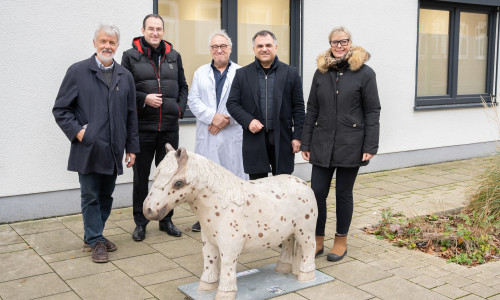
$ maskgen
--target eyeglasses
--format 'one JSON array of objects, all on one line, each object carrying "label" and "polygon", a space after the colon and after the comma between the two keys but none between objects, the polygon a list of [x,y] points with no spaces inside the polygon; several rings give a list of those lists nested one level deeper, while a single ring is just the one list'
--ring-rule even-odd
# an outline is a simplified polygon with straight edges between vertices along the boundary
[{"label": "eyeglasses", "polygon": [[153,32],[155,32],[159,33],[163,32],[163,28],[158,28],[148,27],[146,30]]},{"label": "eyeglasses", "polygon": [[330,41],[330,45],[333,47],[337,47],[339,43],[342,46],[347,46],[349,43],[350,39],[341,39],[343,40],[338,40]]},{"label": "eyeglasses", "polygon": [[227,49],[228,45],[224,44],[220,45],[214,45],[210,46],[211,50],[214,51],[218,51],[219,48],[224,51],[225,50]]}]

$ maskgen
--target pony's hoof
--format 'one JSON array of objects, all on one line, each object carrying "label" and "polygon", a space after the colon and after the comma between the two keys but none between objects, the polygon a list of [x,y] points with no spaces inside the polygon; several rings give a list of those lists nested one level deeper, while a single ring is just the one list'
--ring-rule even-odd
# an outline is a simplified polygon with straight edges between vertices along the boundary
[{"label": "pony's hoof", "polygon": [[275,271],[279,273],[290,273],[292,270],[292,264],[286,263],[285,263],[278,261],[276,266]]},{"label": "pony's hoof", "polygon": [[198,288],[199,291],[210,291],[218,288],[218,282],[211,283],[203,282],[205,281],[200,281]]},{"label": "pony's hoof", "polygon": [[315,271],[310,271],[312,272],[299,272],[298,279],[298,281],[307,282],[307,281],[311,281],[315,280]]},{"label": "pony's hoof", "polygon": [[236,298],[236,291],[232,292],[227,292],[221,291],[219,290],[216,295],[215,300],[235,300]]}]

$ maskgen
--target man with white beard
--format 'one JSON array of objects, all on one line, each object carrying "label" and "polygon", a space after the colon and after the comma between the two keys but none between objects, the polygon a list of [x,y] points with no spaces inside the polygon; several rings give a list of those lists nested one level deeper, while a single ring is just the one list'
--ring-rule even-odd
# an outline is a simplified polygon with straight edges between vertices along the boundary
[{"label": "man with white beard", "polygon": [[81,202],[84,232],[84,247],[91,249],[93,261],[97,263],[109,262],[108,252],[117,251],[117,246],[103,236],[103,230],[110,213],[113,200],[112,196],[117,176],[123,174],[122,160],[125,152],[126,167],[130,168],[135,162],[135,153],[139,152],[136,105],[136,95],[133,77],[129,71],[117,63],[113,58],[119,43],[120,34],[118,28],[112,25],[100,25],[96,30],[93,42],[96,52],[88,59],[76,63],[70,66],[63,80],[53,108],[53,114],[57,123],[71,143],[71,148],[68,163],[68,170],[78,172],[81,189]]}]

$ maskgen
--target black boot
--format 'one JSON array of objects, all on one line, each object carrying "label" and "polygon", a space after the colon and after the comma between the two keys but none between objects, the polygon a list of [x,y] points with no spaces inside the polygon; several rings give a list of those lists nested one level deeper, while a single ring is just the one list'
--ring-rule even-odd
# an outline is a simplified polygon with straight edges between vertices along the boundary
[{"label": "black boot", "polygon": [[169,235],[176,237],[180,237],[182,234],[180,230],[175,226],[171,220],[172,219],[166,219],[168,220],[163,220],[159,222],[159,229],[162,231],[164,231]]},{"label": "black boot", "polygon": [[134,231],[132,236],[133,240],[137,241],[141,241],[145,239],[146,230],[146,226],[143,226],[137,225]]},{"label": "black boot", "polygon": [[192,226],[191,230],[194,232],[201,232],[201,226],[199,222],[197,222]]}]

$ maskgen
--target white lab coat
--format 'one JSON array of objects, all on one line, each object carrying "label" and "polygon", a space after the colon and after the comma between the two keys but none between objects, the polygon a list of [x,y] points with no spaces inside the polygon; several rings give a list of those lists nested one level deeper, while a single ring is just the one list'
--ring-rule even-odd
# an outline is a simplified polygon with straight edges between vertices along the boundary
[{"label": "white lab coat", "polygon": [[[229,94],[232,82],[236,71],[240,66],[232,62],[229,68],[222,92],[218,108],[216,102],[215,80],[212,68],[210,63],[203,65],[197,69],[194,75],[188,97],[188,103],[190,108],[197,120],[195,153],[202,155],[227,169],[240,178],[247,180],[249,176],[244,173],[242,157],[242,128],[229,114],[226,108],[226,104]],[[230,123],[215,135],[210,134],[208,127],[211,123],[216,112],[230,116]]]}]

